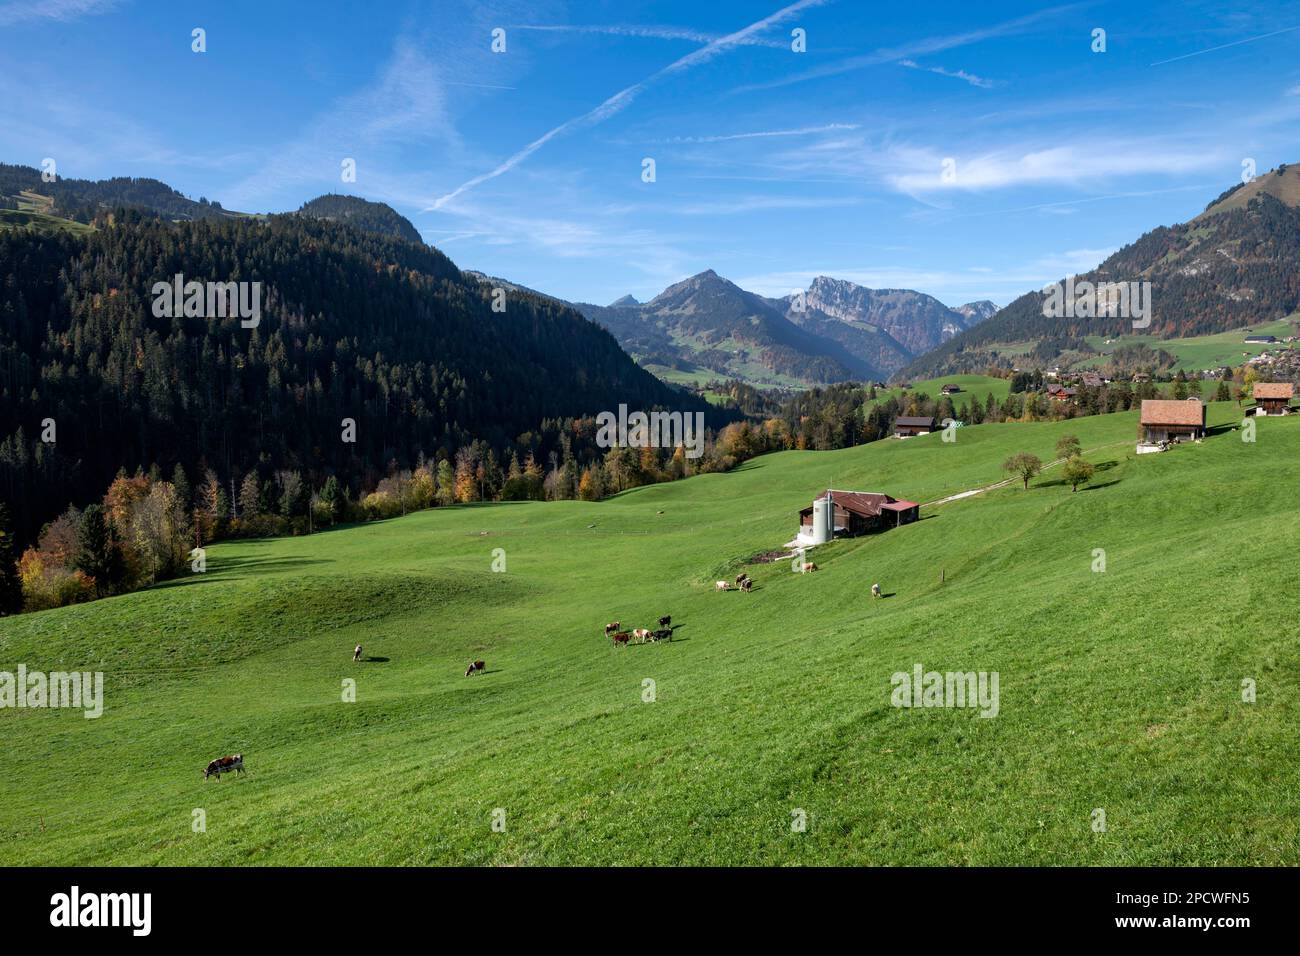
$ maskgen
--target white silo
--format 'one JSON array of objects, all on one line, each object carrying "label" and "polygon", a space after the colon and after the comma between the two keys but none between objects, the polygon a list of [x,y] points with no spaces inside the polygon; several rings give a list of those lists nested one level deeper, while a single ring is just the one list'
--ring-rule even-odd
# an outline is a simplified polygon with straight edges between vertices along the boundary
[{"label": "white silo", "polygon": [[834,521],[834,504],[829,490],[823,498],[817,499],[813,502],[812,529],[811,544],[822,544],[831,541],[833,537]]}]

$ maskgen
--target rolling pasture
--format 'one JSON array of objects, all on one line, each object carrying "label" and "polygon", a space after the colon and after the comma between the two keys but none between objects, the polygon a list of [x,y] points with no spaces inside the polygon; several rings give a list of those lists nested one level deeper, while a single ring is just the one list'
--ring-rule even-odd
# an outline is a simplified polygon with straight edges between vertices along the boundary
[{"label": "rolling pasture", "polygon": [[[0,668],[104,670],[106,705],[100,720],[61,710],[0,710],[0,864],[1300,864],[1300,659],[1294,463],[1300,458],[1300,417],[1260,420],[1253,445],[1231,429],[1241,410],[1229,403],[1210,406],[1211,438],[1161,455],[1133,456],[1136,412],[1058,423],[969,426],[949,445],[935,435],[838,451],[764,455],[733,472],[633,490],[608,501],[461,506],[299,538],[222,543],[207,550],[207,572],[102,602],[0,621]],[[816,574],[792,574],[790,562],[746,563],[794,537],[797,511],[826,486],[887,492],[924,503],[999,480],[1002,459],[1022,449],[1049,461],[1062,434],[1078,434],[1097,471],[1091,486],[1072,494],[1056,467],[1033,481],[922,509],[917,524],[815,549]],[[920,663],[928,670],[998,671],[1001,711],[987,720],[974,710],[893,708],[890,676]],[[602,626],[651,627],[663,613],[676,625],[673,642],[612,648]],[[248,774],[204,782],[200,772],[212,757],[242,752]],[[757,580],[753,593],[714,593],[713,582],[745,569]],[[1256,681],[1257,701],[1242,702],[1242,679]],[[462,676],[473,658],[486,660],[486,674]],[[341,700],[346,678],[356,679],[356,702]],[[206,812],[206,833],[192,831],[193,810]],[[794,810],[806,812],[807,830],[791,832]],[[1106,832],[1091,827],[1096,808],[1106,810]],[[506,571],[493,572],[494,549],[504,549]]]}]

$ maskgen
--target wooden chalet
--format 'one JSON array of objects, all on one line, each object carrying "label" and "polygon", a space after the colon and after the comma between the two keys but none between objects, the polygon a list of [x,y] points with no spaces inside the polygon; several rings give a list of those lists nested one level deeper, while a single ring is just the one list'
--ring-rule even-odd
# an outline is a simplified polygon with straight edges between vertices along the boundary
[{"label": "wooden chalet", "polygon": [[963,390],[959,385],[952,383],[944,384],[941,388],[941,394],[948,395],[959,393]]},{"label": "wooden chalet", "polygon": [[1140,432],[1145,443],[1155,444],[1176,439],[1188,440],[1202,438],[1206,431],[1206,406],[1199,398],[1184,400],[1143,400],[1141,405]]},{"label": "wooden chalet", "polygon": [[1073,387],[1068,387],[1057,384],[1050,384],[1046,386],[1046,394],[1050,398],[1057,401],[1066,401],[1073,400],[1077,395],[1077,389]]},{"label": "wooden chalet", "polygon": [[[919,503],[895,498],[883,493],[858,492],[827,489],[814,500],[822,500],[829,494],[832,498],[834,509],[834,533],[853,536],[885,530],[915,521],[919,516]],[[812,505],[800,511],[800,535],[811,534],[814,509]]]},{"label": "wooden chalet", "polygon": [[894,435],[898,437],[909,437],[928,434],[934,430],[936,420],[932,417],[910,416],[900,416],[895,419],[894,426]]},{"label": "wooden chalet", "polygon": [[1253,395],[1256,406],[1256,414],[1268,416],[1287,415],[1290,410],[1290,403],[1295,389],[1292,383],[1268,383],[1256,382],[1253,387]]}]

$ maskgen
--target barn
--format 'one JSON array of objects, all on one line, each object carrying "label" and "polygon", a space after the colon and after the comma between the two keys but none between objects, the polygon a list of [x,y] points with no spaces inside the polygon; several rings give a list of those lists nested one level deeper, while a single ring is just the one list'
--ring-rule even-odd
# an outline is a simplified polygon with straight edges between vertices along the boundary
[{"label": "barn", "polygon": [[899,437],[909,437],[927,434],[934,430],[935,419],[931,417],[909,416],[900,416],[895,419],[894,426],[894,436]]},{"label": "barn", "polygon": [[1143,400],[1141,405],[1140,430],[1141,440],[1136,451],[1140,453],[1151,450],[1159,450],[1161,443],[1177,440],[1190,440],[1202,438],[1206,431],[1206,406],[1198,398],[1183,400]]},{"label": "barn", "polygon": [[1256,405],[1255,415],[1274,416],[1289,414],[1291,400],[1293,396],[1294,388],[1293,383],[1268,383],[1256,382],[1253,387],[1253,395]]},{"label": "barn", "polygon": [[[915,521],[919,516],[919,503],[895,498],[889,494],[828,489],[814,499],[813,504],[800,512],[800,525],[798,540],[801,544],[819,544],[829,540],[832,534],[853,536],[885,530]],[[828,519],[833,513],[833,525]]]}]

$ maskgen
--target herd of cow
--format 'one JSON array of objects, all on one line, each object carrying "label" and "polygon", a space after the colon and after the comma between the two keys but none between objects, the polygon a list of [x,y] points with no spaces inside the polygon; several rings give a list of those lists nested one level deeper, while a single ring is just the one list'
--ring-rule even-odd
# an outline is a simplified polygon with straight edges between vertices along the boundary
[{"label": "herd of cow", "polygon": [[[743,572],[735,578],[735,588],[745,592],[751,592],[753,585],[753,581],[747,573]],[[723,580],[715,582],[715,591],[728,591],[733,589],[733,585],[730,582]]]},{"label": "herd of cow", "polygon": [[[605,625],[604,632],[606,637],[611,637],[613,647],[627,646],[631,643],[646,643],[672,639],[671,614],[658,618],[658,629],[636,628],[630,631],[622,631],[620,621],[614,621]],[[202,774],[205,780],[214,774],[220,782],[221,773],[233,772],[244,773],[242,755],[237,754],[212,760]],[[747,573],[741,573],[735,580],[735,588],[747,592],[752,591],[753,581]],[[469,663],[464,676],[485,672],[485,661],[475,660]],[[716,581],[715,591],[732,590],[732,584],[726,581]],[[354,649],[353,662],[362,661],[363,647],[359,644]],[[873,586],[873,594],[878,596],[878,586]]]},{"label": "herd of cow", "polygon": [[633,642],[639,643],[654,642],[672,639],[671,615],[666,615],[659,618],[658,623],[658,629],[636,628],[631,631],[621,631],[621,622],[615,621],[606,624],[604,630],[605,636],[612,638],[612,646],[626,646]]}]

